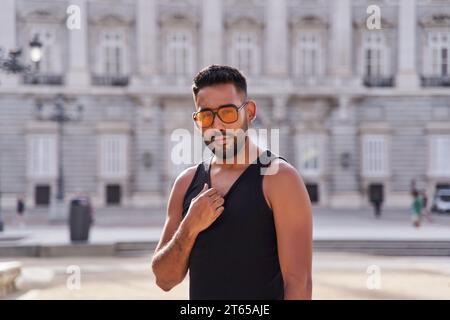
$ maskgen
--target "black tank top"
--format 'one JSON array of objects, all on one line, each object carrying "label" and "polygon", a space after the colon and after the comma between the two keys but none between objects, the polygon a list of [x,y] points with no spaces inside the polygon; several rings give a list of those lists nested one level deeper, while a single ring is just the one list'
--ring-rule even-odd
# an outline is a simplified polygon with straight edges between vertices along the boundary
[{"label": "black tank top", "polygon": [[[279,263],[276,232],[272,210],[268,205],[264,196],[262,187],[263,177],[261,171],[275,158],[285,159],[266,150],[251,164],[244,171],[233,184],[224,197],[224,211],[211,226],[199,234],[192,249],[189,260],[190,292],[190,299],[284,299],[284,285]],[[210,173],[211,159],[201,162],[198,166],[192,181],[186,192],[183,203],[183,218],[189,209],[191,200],[201,191],[205,181],[211,188]]]}]

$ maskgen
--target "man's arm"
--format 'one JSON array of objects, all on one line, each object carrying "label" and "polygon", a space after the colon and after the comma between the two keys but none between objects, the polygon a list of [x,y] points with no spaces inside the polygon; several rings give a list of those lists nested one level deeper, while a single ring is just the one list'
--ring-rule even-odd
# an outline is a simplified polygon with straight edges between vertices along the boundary
[{"label": "man's arm", "polygon": [[167,215],[161,238],[156,248],[152,261],[152,268],[156,278],[156,284],[165,291],[169,290],[174,286],[183,280],[187,272],[187,260],[194,242],[193,235],[188,232],[184,226],[181,226],[182,216],[182,203],[184,195],[195,173],[195,167],[191,167],[182,172],[176,180],[171,191],[168,202]]},{"label": "man's arm", "polygon": [[277,243],[281,269],[284,282],[285,299],[311,299],[312,293],[312,218],[310,200],[303,181],[295,168],[283,161],[275,159],[271,166],[278,166],[277,174],[265,176],[263,185],[269,204],[273,211],[277,236]]},{"label": "man's arm", "polygon": [[214,188],[208,189],[206,184],[201,192],[192,200],[188,212],[183,220],[182,213],[183,199],[189,185],[192,180],[196,167],[191,167],[182,172],[175,182],[169,198],[166,221],[160,241],[158,244],[152,259],[152,269],[156,278],[156,284],[165,291],[168,291],[183,280],[188,270],[188,259],[198,233],[207,228],[223,211],[223,205],[224,201]]}]

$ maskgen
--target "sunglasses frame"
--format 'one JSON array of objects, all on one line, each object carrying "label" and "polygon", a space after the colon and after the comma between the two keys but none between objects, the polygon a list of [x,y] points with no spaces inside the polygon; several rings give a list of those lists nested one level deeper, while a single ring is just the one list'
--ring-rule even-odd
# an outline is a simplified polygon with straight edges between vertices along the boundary
[{"label": "sunglasses frame", "polygon": [[[230,124],[236,122],[239,118],[239,113],[236,120],[232,122],[226,122],[222,120],[218,113],[220,109],[224,108],[233,107],[239,112],[241,109],[247,105],[249,101],[245,100],[239,107],[234,104],[228,104],[221,106],[215,111],[213,109],[207,108],[197,111],[192,114],[193,121],[195,122],[198,127],[203,128],[207,128],[211,127],[214,123],[214,122],[216,115],[217,115],[220,120],[224,123],[226,124]],[[211,125],[204,127],[200,127],[195,119],[195,118],[200,112],[204,112],[205,111],[209,111],[213,113],[213,119]]]}]

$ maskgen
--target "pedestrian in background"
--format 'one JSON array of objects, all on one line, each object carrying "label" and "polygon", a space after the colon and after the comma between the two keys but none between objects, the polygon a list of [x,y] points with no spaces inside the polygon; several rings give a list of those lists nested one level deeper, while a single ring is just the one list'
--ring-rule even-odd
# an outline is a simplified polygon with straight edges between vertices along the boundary
[{"label": "pedestrian in background", "polygon": [[26,207],[24,197],[22,196],[17,197],[16,215],[19,227],[22,228],[25,226],[25,211]]},{"label": "pedestrian in background", "polygon": [[383,189],[378,185],[371,185],[369,188],[369,192],[370,202],[371,202],[374,209],[374,212],[375,218],[379,219],[381,216],[381,209],[383,201],[384,196],[383,193]]},{"label": "pedestrian in background", "polygon": [[423,205],[422,214],[430,223],[433,222],[431,215],[431,211],[428,208],[428,197],[426,191],[427,190],[422,190],[422,193],[421,193]]},{"label": "pedestrian in background", "polygon": [[413,198],[412,206],[411,207],[411,211],[413,224],[417,229],[420,225],[421,221],[421,217],[423,206],[422,198],[417,190],[413,190],[412,192]]}]

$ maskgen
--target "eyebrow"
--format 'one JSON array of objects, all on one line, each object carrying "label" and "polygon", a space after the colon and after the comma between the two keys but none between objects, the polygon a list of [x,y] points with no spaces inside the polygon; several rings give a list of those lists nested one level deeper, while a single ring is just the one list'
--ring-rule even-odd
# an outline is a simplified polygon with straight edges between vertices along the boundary
[{"label": "eyebrow", "polygon": [[199,110],[216,110],[222,107],[227,106],[231,106],[231,105],[235,106],[235,104],[233,103],[229,103],[221,105],[216,108],[212,108],[205,106],[201,106],[200,105]]}]

